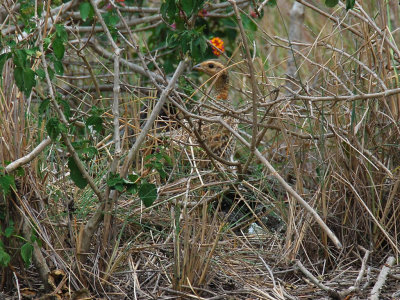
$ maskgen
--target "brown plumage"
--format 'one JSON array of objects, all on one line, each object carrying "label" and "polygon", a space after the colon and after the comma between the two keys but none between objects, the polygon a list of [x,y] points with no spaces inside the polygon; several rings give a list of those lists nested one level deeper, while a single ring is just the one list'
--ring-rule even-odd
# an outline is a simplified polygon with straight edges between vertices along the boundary
[{"label": "brown plumage", "polygon": [[[205,144],[209,151],[221,158],[232,162],[235,144],[231,133],[224,127],[218,123],[214,123],[192,119],[191,125],[185,122],[184,123],[186,130],[182,128],[170,133],[170,137],[176,142],[185,145],[192,144],[197,141],[200,146]],[[219,111],[211,109],[212,106],[220,108],[230,106],[228,94],[229,88],[229,76],[227,70],[223,64],[214,60],[207,60],[193,67],[194,70],[201,72],[213,77],[210,81],[213,85],[212,97],[217,101],[208,101],[196,107],[195,113],[204,117],[212,118],[219,115]],[[197,166],[201,168],[210,168],[209,159],[204,151],[199,152],[195,151],[194,154],[197,161]],[[222,117],[232,128],[236,129],[237,125],[234,119],[228,116],[224,115]],[[221,102],[220,106],[218,102]]]},{"label": "brown plumage", "polygon": [[228,72],[224,65],[218,61],[212,60],[207,60],[203,62],[194,66],[193,69],[197,71],[203,72],[210,76],[214,76],[216,81],[214,87],[216,98],[222,100],[228,100],[229,82],[229,77]]},{"label": "brown plumage", "polygon": [[[219,124],[208,124],[202,127],[202,135],[207,145],[213,153],[226,160],[232,160],[234,151],[235,144],[233,140],[232,135],[226,128]],[[212,60],[207,60],[194,66],[194,70],[205,73],[211,77],[215,78],[214,86],[213,86],[215,98],[219,100],[229,101],[228,97],[229,87],[229,75],[225,66],[218,61]],[[228,116],[223,116],[224,120],[233,128],[236,129],[237,125],[234,119]],[[205,116],[215,115],[214,111],[207,110],[201,113]],[[224,103],[224,104],[229,106],[230,103]]]}]

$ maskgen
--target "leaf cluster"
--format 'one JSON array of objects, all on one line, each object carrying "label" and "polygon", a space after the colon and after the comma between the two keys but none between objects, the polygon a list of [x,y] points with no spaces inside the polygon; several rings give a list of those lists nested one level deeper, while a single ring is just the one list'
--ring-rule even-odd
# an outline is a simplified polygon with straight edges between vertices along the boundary
[{"label": "leaf cluster", "polygon": [[110,173],[107,183],[111,190],[116,190],[121,193],[125,192],[132,195],[137,193],[139,197],[143,203],[146,207],[150,207],[154,202],[157,198],[158,194],[157,192],[157,188],[155,184],[149,183],[141,179],[138,175],[134,174],[129,174],[127,179],[121,178],[119,174]]}]

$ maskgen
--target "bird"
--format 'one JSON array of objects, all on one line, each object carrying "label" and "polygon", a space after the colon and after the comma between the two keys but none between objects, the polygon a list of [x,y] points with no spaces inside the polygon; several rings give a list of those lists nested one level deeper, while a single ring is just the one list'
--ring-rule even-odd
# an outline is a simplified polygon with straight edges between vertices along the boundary
[{"label": "bird", "polygon": [[[229,78],[228,69],[220,61],[214,60],[206,60],[194,66],[193,70],[206,74],[211,77],[213,84],[213,89],[211,94],[216,101],[214,104],[219,108],[224,107],[228,108],[232,106],[229,100]],[[231,132],[225,127],[218,123],[208,123],[200,126],[203,141],[214,154],[225,160],[233,161],[235,142]],[[200,113],[202,116],[209,117],[218,116],[219,113],[212,109],[210,109],[210,105],[206,108],[200,109]],[[223,114],[221,117],[232,129],[237,130],[237,123],[235,119],[230,116]]]},{"label": "bird", "polygon": [[225,66],[221,62],[214,60],[207,60],[194,66],[193,69],[197,71],[202,72],[210,76],[215,76],[215,83],[214,87],[216,96],[216,99],[223,100],[228,100],[229,82],[229,75],[227,70]]}]

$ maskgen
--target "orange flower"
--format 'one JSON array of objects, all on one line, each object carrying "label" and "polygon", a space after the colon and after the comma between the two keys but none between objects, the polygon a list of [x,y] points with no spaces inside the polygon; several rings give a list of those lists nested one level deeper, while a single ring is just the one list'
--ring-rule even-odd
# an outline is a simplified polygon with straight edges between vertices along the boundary
[{"label": "orange flower", "polygon": [[206,9],[202,9],[198,12],[198,16],[203,17],[203,18],[207,16],[208,12]]},{"label": "orange flower", "polygon": [[214,55],[219,56],[225,51],[224,47],[224,43],[223,40],[218,37],[215,37],[210,40],[210,41],[213,46],[212,45],[212,50]]}]

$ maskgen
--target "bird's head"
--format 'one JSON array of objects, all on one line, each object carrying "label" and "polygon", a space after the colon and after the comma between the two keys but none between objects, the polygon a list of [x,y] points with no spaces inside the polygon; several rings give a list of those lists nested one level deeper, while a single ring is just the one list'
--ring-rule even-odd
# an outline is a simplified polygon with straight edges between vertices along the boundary
[{"label": "bird's head", "polygon": [[221,63],[217,61],[213,60],[207,60],[203,62],[194,66],[193,69],[200,72],[203,72],[211,76],[213,76],[224,70],[225,70],[225,66]]},{"label": "bird's head", "polygon": [[217,93],[217,99],[221,99],[226,100],[228,96],[229,79],[227,69],[223,64],[218,61],[214,60],[207,60],[194,66],[193,69],[197,71],[202,72],[210,76],[216,76],[215,89]]}]

